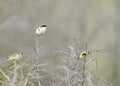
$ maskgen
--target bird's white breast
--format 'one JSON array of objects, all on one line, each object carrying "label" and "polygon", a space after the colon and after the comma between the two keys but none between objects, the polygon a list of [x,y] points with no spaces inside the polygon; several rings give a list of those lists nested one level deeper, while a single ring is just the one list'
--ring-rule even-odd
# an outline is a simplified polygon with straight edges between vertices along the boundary
[{"label": "bird's white breast", "polygon": [[46,27],[38,27],[36,30],[36,34],[40,35],[46,32]]}]

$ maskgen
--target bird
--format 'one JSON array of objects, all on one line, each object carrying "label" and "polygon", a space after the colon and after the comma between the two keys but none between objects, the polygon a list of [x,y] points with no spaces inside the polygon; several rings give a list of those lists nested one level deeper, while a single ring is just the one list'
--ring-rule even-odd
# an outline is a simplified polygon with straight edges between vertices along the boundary
[{"label": "bird", "polygon": [[80,60],[81,59],[89,54],[92,54],[88,51],[83,51],[85,52],[81,52],[79,55]]},{"label": "bird", "polygon": [[47,26],[48,25],[42,24],[40,27],[36,28],[36,33],[38,36],[42,35],[46,32]]},{"label": "bird", "polygon": [[11,61],[17,61],[21,59],[23,55],[23,53],[19,52],[21,53],[15,53],[9,56],[8,60]]}]

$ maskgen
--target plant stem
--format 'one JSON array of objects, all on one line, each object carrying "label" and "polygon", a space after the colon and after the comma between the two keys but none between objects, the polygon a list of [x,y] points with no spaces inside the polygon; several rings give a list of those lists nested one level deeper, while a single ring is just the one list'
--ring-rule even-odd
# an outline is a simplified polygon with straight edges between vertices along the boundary
[{"label": "plant stem", "polygon": [[[82,82],[82,86],[84,86],[85,80],[85,73],[86,65],[85,67],[86,63],[86,56],[88,55],[85,55],[83,59],[84,59],[83,62],[83,73],[82,80],[83,78]],[[86,52],[88,52],[87,49],[87,45],[88,47],[87,42],[85,46]]]},{"label": "plant stem", "polygon": [[36,41],[36,59],[35,57],[36,63],[36,72],[37,76],[38,86],[41,86],[40,79],[39,81],[40,77],[39,72],[39,67],[37,66],[39,63],[39,36],[37,34]]}]

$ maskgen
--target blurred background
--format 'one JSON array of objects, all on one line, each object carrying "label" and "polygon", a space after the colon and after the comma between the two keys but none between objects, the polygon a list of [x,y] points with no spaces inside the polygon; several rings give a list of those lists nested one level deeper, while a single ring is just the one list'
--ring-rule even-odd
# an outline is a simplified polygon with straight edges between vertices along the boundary
[{"label": "blurred background", "polygon": [[[32,44],[34,47],[35,43],[35,39],[36,35],[35,33],[35,29],[42,24],[47,24],[48,29],[46,33],[40,38],[40,45],[42,48],[40,51],[42,57],[43,54],[43,58],[47,52],[50,52],[63,49],[66,48],[66,43],[67,43],[75,38],[77,42],[81,42],[86,41],[87,35],[87,30],[91,30],[90,38],[89,43],[89,49],[104,49],[109,50],[112,52],[110,54],[106,53],[94,54],[99,58],[98,65],[99,73],[103,75],[108,80],[114,84],[114,86],[119,86],[120,82],[119,83],[120,77],[120,66],[119,59],[120,61],[119,55],[120,47],[119,43],[120,43],[119,35],[120,28],[119,30],[120,24],[120,0],[0,0],[0,57],[3,58],[8,58],[8,55],[10,55],[17,51],[22,51],[25,55],[30,57],[34,56],[34,49],[33,51]],[[47,57],[44,57],[50,62],[48,63],[58,62],[59,64],[59,59],[55,57],[51,56]],[[80,44],[81,50],[83,49],[83,44]]]}]

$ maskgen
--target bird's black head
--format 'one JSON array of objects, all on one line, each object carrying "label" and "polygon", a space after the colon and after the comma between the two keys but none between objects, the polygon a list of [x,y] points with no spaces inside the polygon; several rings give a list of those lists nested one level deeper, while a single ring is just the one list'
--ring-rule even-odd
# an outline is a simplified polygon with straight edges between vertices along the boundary
[{"label": "bird's black head", "polygon": [[48,27],[44,24],[42,25],[40,26],[42,27]]}]

